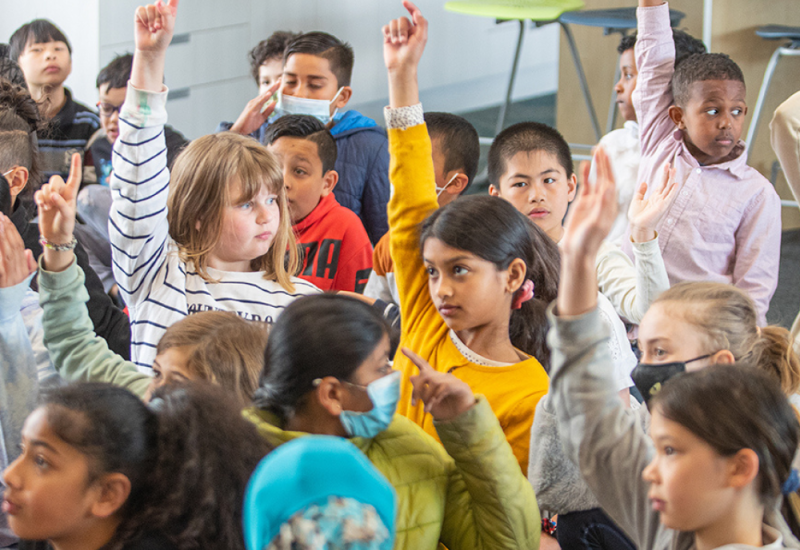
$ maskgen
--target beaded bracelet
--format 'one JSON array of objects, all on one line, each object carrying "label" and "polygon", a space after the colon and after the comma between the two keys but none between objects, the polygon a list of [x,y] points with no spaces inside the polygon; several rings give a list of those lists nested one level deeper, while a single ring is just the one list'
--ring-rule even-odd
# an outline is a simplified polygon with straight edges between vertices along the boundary
[{"label": "beaded bracelet", "polygon": [[72,240],[66,244],[58,244],[49,242],[45,239],[41,237],[39,241],[42,246],[48,249],[52,250],[56,252],[64,252],[73,250],[77,244],[77,239],[73,236]]}]

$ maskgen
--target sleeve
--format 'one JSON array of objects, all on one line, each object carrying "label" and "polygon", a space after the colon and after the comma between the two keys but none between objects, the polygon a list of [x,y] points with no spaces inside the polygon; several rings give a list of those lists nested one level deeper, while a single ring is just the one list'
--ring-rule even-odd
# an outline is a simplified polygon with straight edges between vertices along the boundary
[{"label": "sleeve", "polygon": [[663,292],[670,288],[669,279],[656,236],[653,240],[642,243],[631,243],[634,255],[635,263],[618,247],[608,242],[604,243],[597,257],[597,276],[599,290],[611,303],[619,316],[635,324],[639,324],[652,303]]},{"label": "sleeve", "polygon": [[164,131],[167,115],[165,107],[167,92],[154,93],[137,90],[129,84],[119,120],[120,134],[114,145],[112,156],[113,169],[111,184],[113,198],[109,223],[109,235],[111,243],[114,275],[124,301],[133,307],[141,302],[149,290],[156,273],[166,258],[168,237],[167,200],[170,177],[168,168]]},{"label": "sleeve", "polygon": [[447,491],[441,541],[450,550],[488,550],[538,548],[541,529],[539,509],[533,489],[524,476],[499,424],[486,399],[479,396],[474,407],[449,422],[433,422],[442,444],[455,463]]},{"label": "sleeve", "polygon": [[669,16],[669,5],[665,3],[654,7],[641,7],[637,9],[638,32],[635,53],[638,72],[637,84],[632,96],[632,100],[640,128],[641,157],[645,157],[654,150],[663,138],[676,128],[668,115],[668,108],[672,105],[671,80],[674,70],[675,50]]},{"label": "sleeve", "polygon": [[363,293],[368,280],[371,275],[373,263],[372,259],[373,253],[372,246],[359,219],[354,216],[353,222],[343,235],[340,256],[340,264],[333,282],[332,289],[359,293]]},{"label": "sleeve", "polygon": [[390,160],[386,142],[382,140],[380,146],[367,171],[367,180],[364,186],[361,215],[363,222],[371,243],[377,243],[388,230],[387,204],[390,197],[389,170]]},{"label": "sleeve", "polygon": [[771,299],[777,287],[780,258],[780,252],[782,232],[780,199],[772,187],[765,183],[765,188],[752,202],[745,211],[742,221],[735,233],[736,251],[733,266],[732,284],[745,291],[754,300],[758,313],[760,326],[766,326],[766,316]]},{"label": "sleeve", "polygon": [[582,477],[606,513],[642,548],[652,548],[659,531],[659,515],[650,509],[647,494],[650,486],[641,476],[653,453],[651,444],[632,410],[625,409],[614,388],[613,371],[606,341],[609,337],[597,309],[578,317],[562,318],[554,316],[552,304],[547,312],[551,322],[548,340],[552,350],[550,399],[558,420],[558,429],[565,455],[579,466]]},{"label": "sleeve", "polygon": [[144,396],[150,382],[150,377],[139,372],[134,365],[111,351],[104,340],[95,335],[85,306],[88,296],[83,284],[83,272],[75,262],[64,271],[57,273],[49,272],[40,267],[39,278],[40,302],[44,311],[43,318],[44,340],[57,371],[68,381],[108,382],[128,389],[137,395]]},{"label": "sleeve", "polygon": [[789,184],[796,201],[800,201],[800,92],[797,92],[788,99],[777,108],[770,124],[771,136],[771,144],[779,160],[785,176]]}]

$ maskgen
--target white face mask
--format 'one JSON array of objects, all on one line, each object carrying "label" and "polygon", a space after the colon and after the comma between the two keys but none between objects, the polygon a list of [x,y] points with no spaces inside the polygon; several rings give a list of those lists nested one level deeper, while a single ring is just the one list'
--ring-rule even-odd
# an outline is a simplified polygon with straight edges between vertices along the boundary
[{"label": "white face mask", "polygon": [[321,100],[285,95],[281,92],[278,92],[278,98],[275,110],[279,117],[286,115],[310,115],[320,120],[323,124],[327,124],[339,112],[337,107],[331,115],[330,108],[332,103],[336,101],[343,89],[342,86],[331,100]]},{"label": "white face mask", "polygon": [[440,196],[459,174],[460,173],[455,173],[450,179],[443,187],[440,187],[436,186],[437,194],[437,201]]}]

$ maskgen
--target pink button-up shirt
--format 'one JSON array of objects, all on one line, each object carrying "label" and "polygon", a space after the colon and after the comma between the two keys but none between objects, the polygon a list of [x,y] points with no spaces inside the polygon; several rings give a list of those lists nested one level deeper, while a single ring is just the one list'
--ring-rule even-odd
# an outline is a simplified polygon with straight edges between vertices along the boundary
[{"label": "pink button-up shirt", "polygon": [[[670,85],[673,72],[675,53],[667,3],[654,7],[638,8],[638,40],[635,47],[638,75],[633,101],[640,126],[641,158],[637,181],[646,181],[652,186],[659,182],[664,161],[675,163],[677,180],[683,182],[678,197],[658,226],[659,242],[671,285],[683,281],[713,281],[733,284],[747,292],[756,303],[761,325],[765,324],[770,300],[777,287],[781,237],[781,210],[780,199],[769,181],[746,163],[747,155],[745,143],[741,140],[735,150],[739,154],[734,160],[702,167],[686,148],[682,134],[668,116],[668,109],[673,103]],[[630,239],[625,238],[624,249],[631,256]]]}]

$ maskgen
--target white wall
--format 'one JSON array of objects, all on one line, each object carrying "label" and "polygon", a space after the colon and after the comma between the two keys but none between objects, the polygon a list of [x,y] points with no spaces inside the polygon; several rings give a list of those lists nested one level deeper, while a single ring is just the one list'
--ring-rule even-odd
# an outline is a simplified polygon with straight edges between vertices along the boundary
[{"label": "white wall", "polygon": [[[321,29],[351,43],[355,50],[354,95],[350,105],[381,121],[380,110],[387,100],[387,83],[383,65],[381,25],[406,13],[398,0],[225,0],[182,0],[177,33],[191,33],[191,41],[169,48],[166,80],[171,89],[191,90],[191,98],[170,101],[170,122],[190,138],[211,132],[219,120],[233,120],[249,97],[256,94],[256,87],[249,74],[246,57],[248,49],[276,30],[308,31]],[[514,21],[496,25],[494,20],[446,12],[442,0],[418,0],[418,4],[430,22],[430,39],[420,67],[421,96],[428,110],[462,111],[497,104],[503,99],[519,26]],[[5,41],[19,25],[37,17],[47,17],[60,26],[73,44],[73,73],[67,81],[77,98],[90,106],[96,102],[94,83],[97,71],[116,54],[132,50],[133,13],[138,0],[0,0],[0,41]],[[555,92],[557,85],[558,51],[558,27],[553,25],[527,30],[514,97],[528,97]]]}]

